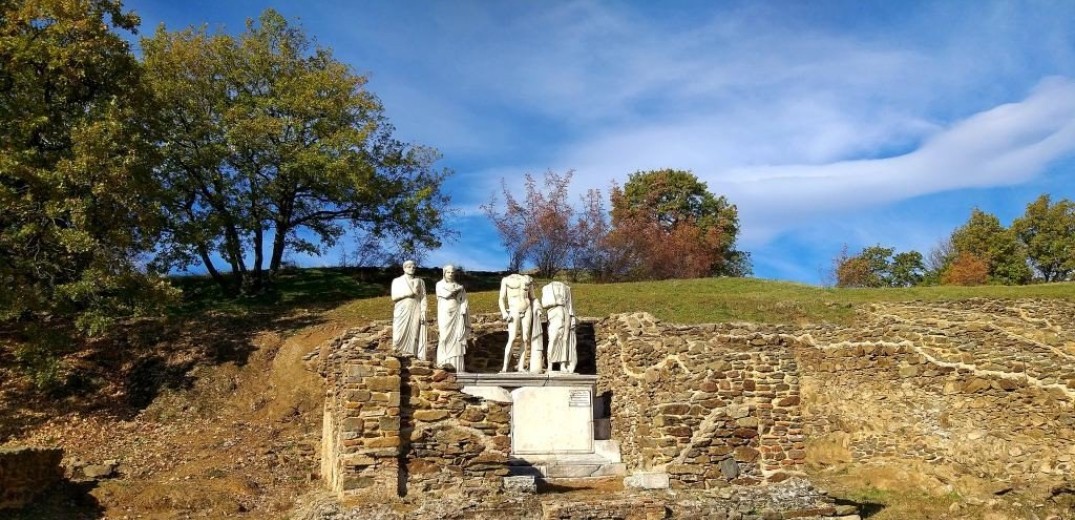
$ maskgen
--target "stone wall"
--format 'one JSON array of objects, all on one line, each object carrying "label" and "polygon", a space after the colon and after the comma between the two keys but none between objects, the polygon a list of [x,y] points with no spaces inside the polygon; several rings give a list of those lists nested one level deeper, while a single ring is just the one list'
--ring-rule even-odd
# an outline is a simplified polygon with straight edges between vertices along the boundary
[{"label": "stone wall", "polygon": [[[820,464],[916,460],[995,480],[1043,478],[1070,482],[1075,471],[1075,303],[1058,300],[1016,301],[972,300],[946,303],[883,303],[862,310],[854,326],[723,324],[687,326],[665,324],[644,313],[616,315],[580,326],[580,355],[595,359],[600,404],[611,417],[611,437],[619,442],[629,472],[667,472],[674,487],[700,488],[779,481],[802,471],[807,460]],[[451,373],[432,369],[427,362],[408,363],[389,354],[390,325],[383,322],[350,331],[322,351],[322,370],[330,380],[326,418],[326,461],[325,475],[337,490],[379,488],[402,494],[408,486],[431,491],[484,488],[501,475],[510,437],[507,407],[460,394]],[[506,336],[499,316],[475,317],[475,343],[467,358],[468,371],[498,372]],[[474,484],[454,485],[469,478]]]},{"label": "stone wall", "polygon": [[667,472],[673,487],[703,488],[781,480],[801,470],[806,454],[800,403],[799,367],[794,354],[795,339],[776,336],[764,339],[747,325],[678,326],[661,323],[646,313],[615,315],[597,324],[598,393],[611,393],[612,438],[618,440],[629,471]]},{"label": "stone wall", "polygon": [[876,304],[862,313],[862,324],[854,328],[817,327],[800,330],[797,354],[802,362],[805,430],[820,462],[859,462],[915,459],[991,479],[1070,479],[1075,470],[1075,305],[1061,301],[1019,301],[973,300],[965,302]]},{"label": "stone wall", "polygon": [[11,508],[20,508],[29,503],[39,494],[62,479],[63,471],[60,465],[64,450],[57,448],[6,447],[0,449],[0,510]]},{"label": "stone wall", "polygon": [[404,496],[413,491],[434,492],[442,496],[495,492],[500,489],[502,477],[507,474],[507,457],[510,450],[510,405],[488,401],[461,393],[453,372],[433,368],[431,362],[396,356],[389,352],[390,332],[382,323],[350,331],[334,343],[322,359],[322,372],[328,380],[324,422],[322,474],[331,489],[342,494]]}]

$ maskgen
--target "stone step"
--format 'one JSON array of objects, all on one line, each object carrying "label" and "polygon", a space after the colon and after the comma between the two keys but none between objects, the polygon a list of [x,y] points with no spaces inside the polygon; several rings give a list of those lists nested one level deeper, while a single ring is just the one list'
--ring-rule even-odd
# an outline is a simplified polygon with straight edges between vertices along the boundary
[{"label": "stone step", "polygon": [[561,478],[568,479],[606,477],[616,477],[626,475],[626,465],[622,463],[556,463],[552,464],[517,465],[509,466],[511,476],[531,476],[545,478]]},{"label": "stone step", "polygon": [[610,449],[615,458],[604,456],[600,453],[586,454],[565,454],[518,457],[509,461],[509,469],[512,475],[530,475],[548,478],[579,478],[621,476],[626,475],[626,465],[619,460],[618,445],[607,445],[606,448],[615,448],[614,452]]}]

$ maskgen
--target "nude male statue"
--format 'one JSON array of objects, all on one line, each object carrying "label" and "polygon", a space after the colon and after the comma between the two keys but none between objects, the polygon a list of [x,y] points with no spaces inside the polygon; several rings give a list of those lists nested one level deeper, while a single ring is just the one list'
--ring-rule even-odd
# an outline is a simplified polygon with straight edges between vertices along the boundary
[{"label": "nude male statue", "polygon": [[540,301],[536,298],[533,287],[533,279],[528,275],[512,274],[502,279],[498,304],[503,318],[508,321],[508,339],[506,345],[502,372],[507,372],[513,346],[517,335],[521,338],[522,346],[517,365],[517,371],[521,372],[525,370],[525,360],[528,350],[530,354],[530,373],[541,373],[543,352],[540,315],[541,309]]}]

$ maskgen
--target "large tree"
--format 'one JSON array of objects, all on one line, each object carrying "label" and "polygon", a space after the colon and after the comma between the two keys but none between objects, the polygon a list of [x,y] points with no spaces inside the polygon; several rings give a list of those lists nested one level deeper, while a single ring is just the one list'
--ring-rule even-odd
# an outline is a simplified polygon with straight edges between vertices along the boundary
[{"label": "large tree", "polygon": [[713,275],[745,276],[750,272],[749,255],[735,249],[739,228],[737,208],[724,197],[711,194],[706,184],[689,171],[666,169],[632,173],[623,187],[612,189],[612,229],[610,241],[621,244],[623,250],[634,251],[634,262],[626,267],[636,273],[631,277],[652,278],[683,277]]},{"label": "large tree", "polygon": [[139,21],[115,0],[26,0],[0,2],[0,282],[0,323],[16,324],[19,331],[56,331],[74,323],[82,332],[99,332],[116,318],[143,311],[166,291],[167,285],[138,266],[137,255],[152,249],[160,216],[152,170],[154,158],[145,91],[141,82],[139,65],[117,30],[134,31]]},{"label": "large tree", "polygon": [[[168,193],[169,239],[161,259],[171,266],[200,262],[228,292],[256,292],[280,269],[287,249],[316,254],[351,230],[396,246],[401,254],[412,255],[439,245],[447,199],[440,187],[448,172],[434,168],[439,155],[434,149],[398,142],[377,98],[364,87],[367,79],[333,57],[329,50],[312,45],[302,31],[273,10],[267,10],[238,37],[207,33],[204,28],[169,33],[164,27],[142,42],[148,79],[160,103],[166,131],[162,138],[163,165],[159,172]],[[230,268],[230,277],[215,266],[219,258]]]},{"label": "large tree", "polygon": [[1064,198],[1052,204],[1049,195],[1044,194],[1027,206],[1025,214],[1013,222],[1012,228],[1018,238],[1026,247],[1027,255],[1031,263],[1044,281],[1049,282],[1066,280],[1075,269],[1075,204]]},{"label": "large tree", "polygon": [[988,266],[989,278],[992,282],[1006,284],[1026,284],[1031,278],[1032,274],[1027,264],[1026,249],[1019,241],[1012,230],[1004,227],[996,216],[975,207],[967,223],[953,231],[951,238],[954,256],[972,257],[983,260]]}]

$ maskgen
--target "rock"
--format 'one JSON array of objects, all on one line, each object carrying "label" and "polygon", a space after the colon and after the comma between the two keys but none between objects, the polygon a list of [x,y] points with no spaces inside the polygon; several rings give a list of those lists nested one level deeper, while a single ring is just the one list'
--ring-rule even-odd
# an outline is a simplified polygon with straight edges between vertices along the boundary
[{"label": "rock", "polygon": [[735,479],[740,473],[738,465],[734,459],[724,459],[718,464],[721,474],[728,479]]},{"label": "rock", "polygon": [[504,492],[511,494],[533,494],[537,493],[537,489],[536,478],[531,475],[526,475],[522,476],[507,476],[502,479]]},{"label": "rock", "polygon": [[114,477],[117,464],[115,461],[105,461],[108,462],[112,462],[112,464],[105,463],[99,464],[90,464],[82,468],[83,474],[86,478],[95,479],[102,479]]},{"label": "rock", "polygon": [[623,479],[623,487],[630,489],[642,489],[646,490],[655,489],[668,489],[669,485],[669,477],[667,473],[640,473],[628,476]]},{"label": "rock", "polygon": [[858,507],[852,504],[836,504],[835,507],[835,515],[840,516],[857,515],[858,511]]},{"label": "rock", "polygon": [[419,421],[424,421],[429,422],[438,421],[445,418],[450,414],[444,410],[418,410],[413,413],[414,420]]}]

